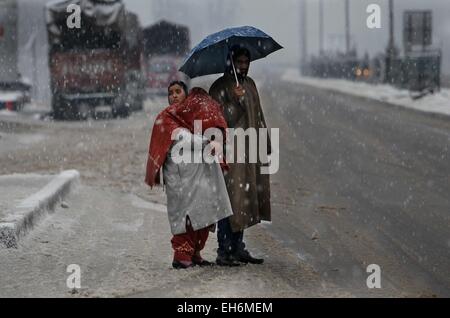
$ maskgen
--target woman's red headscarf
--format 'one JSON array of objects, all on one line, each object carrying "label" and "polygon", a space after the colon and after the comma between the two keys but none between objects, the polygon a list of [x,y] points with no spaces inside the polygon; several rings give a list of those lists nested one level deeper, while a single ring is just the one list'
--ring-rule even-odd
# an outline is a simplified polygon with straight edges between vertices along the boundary
[{"label": "woman's red headscarf", "polygon": [[[171,138],[173,131],[178,128],[187,128],[192,133],[194,133],[194,120],[202,120],[202,133],[209,128],[217,128],[221,129],[224,137],[224,145],[226,138],[226,131],[227,125],[222,112],[221,107],[215,100],[210,97],[206,91],[200,88],[193,88],[188,96],[183,102],[171,105],[161,112],[157,116],[152,130],[146,172],[145,182],[151,187],[160,183],[159,171],[165,160],[168,152],[173,141]],[[220,165],[226,169],[228,165],[224,162]]]}]

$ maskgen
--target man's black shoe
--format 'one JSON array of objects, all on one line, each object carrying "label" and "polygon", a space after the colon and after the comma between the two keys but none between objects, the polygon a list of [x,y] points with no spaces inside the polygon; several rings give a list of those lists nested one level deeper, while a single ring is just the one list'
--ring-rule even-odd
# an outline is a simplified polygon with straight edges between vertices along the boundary
[{"label": "man's black shoe", "polygon": [[240,263],[235,260],[231,255],[227,254],[223,255],[218,255],[216,259],[216,264],[219,266],[228,266],[232,267],[236,266],[240,266]]},{"label": "man's black shoe", "polygon": [[242,250],[244,251],[240,251],[234,254],[234,259],[235,259],[240,262],[245,263],[258,264],[262,264],[264,261],[264,259],[260,258],[253,258],[247,250]]}]

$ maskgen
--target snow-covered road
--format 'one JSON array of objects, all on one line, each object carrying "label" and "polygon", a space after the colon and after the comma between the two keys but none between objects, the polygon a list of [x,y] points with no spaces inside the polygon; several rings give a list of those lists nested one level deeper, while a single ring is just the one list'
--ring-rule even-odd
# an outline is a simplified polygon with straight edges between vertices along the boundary
[{"label": "snow-covered road", "polygon": [[[239,268],[195,268],[185,271],[171,270],[170,232],[164,208],[165,196],[161,189],[150,190],[143,182],[150,130],[157,112],[166,104],[163,99],[148,101],[144,112],[133,114],[129,119],[76,122],[38,121],[29,116],[12,119],[0,131],[13,141],[8,151],[0,152],[0,174],[29,173],[53,174],[66,169],[76,169],[80,172],[82,185],[67,201],[68,208],[61,207],[21,241],[18,250],[0,249],[0,296],[29,296],[82,297],[104,296],[181,297],[209,296],[218,297],[385,296],[389,297],[418,296],[429,297],[450,295],[448,252],[450,247],[449,216],[449,179],[450,123],[444,119],[393,107],[380,101],[357,98],[270,75],[256,79],[269,127],[280,128],[280,170],[271,180],[273,222],[249,229],[244,236],[251,252],[266,259],[263,266],[250,265]],[[68,264],[80,264],[82,289],[73,295],[66,285]],[[366,268],[370,263],[381,266],[382,289],[368,289]],[[213,233],[208,241],[204,256],[211,261],[215,256],[216,241]],[[30,136],[39,136],[24,145],[17,140],[30,140]]]},{"label": "snow-covered road", "polygon": [[[295,251],[286,248],[262,227],[256,227],[246,232],[246,240],[252,252],[267,259],[263,266],[249,265],[238,268],[196,268],[178,271],[171,268],[172,254],[170,242],[170,230],[165,209],[165,195],[160,188],[151,190],[143,182],[150,130],[156,114],[166,104],[161,98],[147,102],[145,113],[134,114],[130,119],[77,122],[57,122],[32,120],[29,116],[19,116],[2,131],[11,139],[18,140],[42,135],[47,137],[25,144],[15,143],[7,153],[0,153],[0,170],[2,174],[26,172],[53,173],[62,169],[76,169],[80,172],[82,185],[64,201],[64,207],[59,207],[20,241],[18,249],[0,249],[0,297],[97,297],[131,296],[146,297],[267,297],[350,296],[350,293],[324,281],[309,265],[301,260]],[[69,275],[66,271],[69,264],[78,264],[81,270],[81,289],[74,295],[65,283]],[[205,259],[214,260],[217,246],[215,234],[211,234],[204,253]]]},{"label": "snow-covered road", "polygon": [[332,91],[349,94],[354,96],[363,97],[383,102],[390,104],[434,114],[440,114],[450,116],[450,89],[444,88],[434,94],[430,94],[418,99],[413,99],[408,90],[400,89],[394,87],[390,85],[382,84],[378,85],[341,79],[325,79],[301,76],[297,69],[288,69],[283,73],[282,80],[300,84],[307,85]]}]

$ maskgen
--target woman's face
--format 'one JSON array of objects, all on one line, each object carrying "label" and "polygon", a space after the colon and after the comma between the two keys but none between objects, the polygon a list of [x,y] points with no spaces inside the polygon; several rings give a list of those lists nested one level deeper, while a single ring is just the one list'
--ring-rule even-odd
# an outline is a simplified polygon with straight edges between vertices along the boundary
[{"label": "woman's face", "polygon": [[170,105],[181,102],[186,98],[186,95],[182,87],[178,84],[173,84],[175,85],[170,86],[168,90],[168,101]]}]

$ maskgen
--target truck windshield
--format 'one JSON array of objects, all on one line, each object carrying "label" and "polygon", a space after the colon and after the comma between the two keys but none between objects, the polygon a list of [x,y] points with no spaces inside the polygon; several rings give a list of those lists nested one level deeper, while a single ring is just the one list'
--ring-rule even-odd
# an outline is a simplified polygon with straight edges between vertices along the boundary
[{"label": "truck windshield", "polygon": [[79,48],[88,49],[112,49],[119,48],[120,46],[121,37],[120,33],[115,31],[105,32],[105,30],[96,30],[92,27],[85,30],[77,30],[73,31],[69,29],[64,32],[61,36],[59,43],[53,45],[57,50],[71,50]]}]

